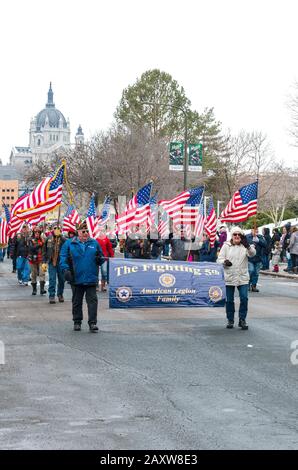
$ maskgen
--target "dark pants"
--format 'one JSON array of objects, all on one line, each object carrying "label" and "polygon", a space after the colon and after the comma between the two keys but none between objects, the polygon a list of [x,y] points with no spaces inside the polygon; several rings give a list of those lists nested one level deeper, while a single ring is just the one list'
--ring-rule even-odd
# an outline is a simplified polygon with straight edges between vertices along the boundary
[{"label": "dark pants", "polygon": [[83,302],[84,294],[86,294],[86,299],[88,311],[88,324],[94,323],[95,325],[97,322],[97,314],[98,300],[96,292],[96,285],[88,286],[90,285],[75,285],[74,287],[73,304],[72,302],[73,310],[72,308],[73,315],[73,319],[74,323],[81,323],[83,319]]},{"label": "dark pants", "polygon": [[292,269],[298,266],[298,255],[296,254],[291,254],[292,267],[290,268]]},{"label": "dark pants", "polygon": [[[228,321],[234,321],[235,307],[234,298],[235,290],[235,286],[230,286],[226,285],[226,313]],[[248,303],[248,285],[243,285],[237,286],[239,293],[240,300],[239,313],[239,319],[245,320],[247,315]]]}]

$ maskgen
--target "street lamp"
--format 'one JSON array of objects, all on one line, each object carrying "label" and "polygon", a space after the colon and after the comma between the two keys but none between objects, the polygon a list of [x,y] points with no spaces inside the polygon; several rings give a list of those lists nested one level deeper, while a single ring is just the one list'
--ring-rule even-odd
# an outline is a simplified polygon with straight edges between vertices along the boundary
[{"label": "street lamp", "polygon": [[152,102],[144,101],[141,97],[141,103],[146,105],[161,106],[177,109],[183,113],[184,117],[184,190],[188,189],[187,188],[188,180],[188,156],[187,152],[188,146],[188,131],[187,112],[188,110],[179,106],[171,104],[161,103]]}]

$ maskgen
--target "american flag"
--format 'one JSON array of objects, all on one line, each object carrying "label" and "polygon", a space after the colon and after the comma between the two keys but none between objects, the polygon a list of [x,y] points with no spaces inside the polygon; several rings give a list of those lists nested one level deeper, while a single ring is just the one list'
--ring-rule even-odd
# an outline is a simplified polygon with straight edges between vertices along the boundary
[{"label": "american flag", "polygon": [[158,227],[158,231],[160,234],[162,239],[167,239],[169,235],[170,231],[170,219],[168,213],[164,210],[162,210],[162,212],[160,216]]},{"label": "american flag", "polygon": [[190,195],[190,191],[186,190],[188,191],[184,191],[174,198],[170,200],[161,200],[157,203],[161,206],[171,217],[175,212],[178,212],[184,205],[189,198],[191,194]]},{"label": "american flag", "polygon": [[200,204],[201,204],[204,192],[204,187],[202,186],[189,190],[190,195],[183,207],[172,214],[172,218],[175,225],[180,224],[186,225],[187,224],[194,224],[197,218],[199,211]]},{"label": "american flag", "polygon": [[45,221],[46,217],[45,215],[42,215],[38,216],[28,220],[29,225],[32,227],[32,228],[40,223]]},{"label": "american flag", "polygon": [[63,226],[62,230],[66,232],[70,230],[75,230],[76,228],[76,224],[80,224],[80,217],[77,211],[74,207],[73,205],[69,205],[65,214],[63,222]]},{"label": "american flag", "polygon": [[24,205],[24,201],[26,197],[27,197],[29,193],[29,189],[27,188],[17,200],[13,206],[11,210],[11,218],[14,216],[16,211]]},{"label": "american flag", "polygon": [[48,199],[49,184],[51,180],[51,177],[44,178],[32,192],[24,197],[19,199],[13,207],[12,211],[12,215],[15,215],[21,219],[24,220],[32,215],[37,215],[30,212],[32,211],[44,203]]},{"label": "american flag", "polygon": [[150,198],[149,203],[150,211],[148,215],[147,226],[147,231],[149,232],[152,227],[157,227],[158,225],[158,214],[157,195],[157,191],[154,196]]},{"label": "american flag", "polygon": [[9,209],[5,203],[3,201],[3,206],[5,213],[6,222],[9,223],[10,219],[10,213]]},{"label": "american flag", "polygon": [[232,198],[226,207],[222,212],[219,219],[223,222],[242,222],[246,220],[257,213],[258,182],[257,181],[239,189],[239,191],[236,191]]},{"label": "american flag", "polygon": [[149,205],[152,183],[149,183],[140,189],[136,194],[129,202],[124,212],[118,216],[117,220],[117,224],[119,233],[127,233],[132,226],[133,225],[142,225],[143,223],[147,223],[148,216],[150,212],[150,205]]},{"label": "american flag", "polygon": [[107,223],[110,217],[110,213],[111,199],[108,195],[105,199],[101,213],[101,214],[98,218],[98,225],[101,227],[105,226]]},{"label": "american flag", "polygon": [[89,232],[90,237],[93,238],[97,238],[98,235],[100,230],[97,226],[97,219],[95,201],[95,197],[93,194],[90,200],[89,207],[86,217],[86,221]]},{"label": "american flag", "polygon": [[9,237],[13,238],[21,229],[24,223],[25,222],[15,215],[14,215],[16,210],[22,206],[22,202],[26,197],[28,195],[29,191],[27,188],[22,194],[18,200],[17,200],[12,208],[11,213],[11,217],[8,226],[8,233]]},{"label": "american flag", "polygon": [[199,210],[197,214],[197,217],[195,223],[194,230],[194,234],[196,238],[201,238],[203,233],[204,223],[204,207],[202,202],[199,206]]},{"label": "american flag", "polygon": [[209,237],[211,247],[214,247],[215,242],[216,238],[216,234],[217,220],[216,216],[212,197],[210,197],[209,204],[209,206],[205,220],[205,224],[204,228]]},{"label": "american flag", "polygon": [[[62,188],[64,177],[65,166],[66,165],[62,164],[57,171],[53,177],[45,178],[43,181],[26,199],[22,209],[17,209],[14,214],[21,219],[24,220],[32,218],[53,210],[57,206],[61,204],[62,200]],[[40,200],[40,202],[34,205],[34,201],[38,201],[38,197],[33,197],[32,194],[42,185],[43,189],[46,180],[49,180],[49,184],[47,184],[46,189],[46,196],[44,201]],[[39,193],[41,194],[42,190],[40,188]]]},{"label": "american flag", "polygon": [[7,222],[4,218],[0,218],[0,245],[7,245],[9,236],[8,235],[8,226]]}]

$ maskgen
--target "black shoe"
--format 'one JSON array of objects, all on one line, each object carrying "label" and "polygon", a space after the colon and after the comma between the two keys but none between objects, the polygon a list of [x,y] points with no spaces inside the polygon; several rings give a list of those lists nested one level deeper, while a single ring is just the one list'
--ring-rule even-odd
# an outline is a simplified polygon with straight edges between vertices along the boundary
[{"label": "black shoe", "polygon": [[74,331],[81,331],[81,324],[79,323],[75,323],[74,326]]},{"label": "black shoe", "polygon": [[243,330],[248,330],[248,325],[247,325],[245,320],[241,319],[240,318],[238,326]]},{"label": "black shoe", "polygon": [[51,304],[55,304],[56,303],[55,298],[56,297],[49,297],[49,303]]},{"label": "black shoe", "polygon": [[45,289],[45,281],[40,281],[40,295],[43,295],[47,293],[47,291]]},{"label": "black shoe", "polygon": [[98,332],[98,328],[96,324],[92,323],[89,325],[89,331],[92,332],[96,333]]},{"label": "black shoe", "polygon": [[13,270],[12,273],[16,273],[16,270]]},{"label": "black shoe", "polygon": [[31,283],[32,287],[32,295],[36,295],[37,293],[37,284],[35,283]]},{"label": "black shoe", "polygon": [[227,329],[232,329],[234,326],[234,322],[229,320],[226,326]]},{"label": "black shoe", "polygon": [[64,298],[63,295],[58,295],[58,299],[60,303],[63,303],[64,302]]},{"label": "black shoe", "polygon": [[258,290],[256,286],[252,285],[251,290],[253,292],[259,292],[259,288]]}]

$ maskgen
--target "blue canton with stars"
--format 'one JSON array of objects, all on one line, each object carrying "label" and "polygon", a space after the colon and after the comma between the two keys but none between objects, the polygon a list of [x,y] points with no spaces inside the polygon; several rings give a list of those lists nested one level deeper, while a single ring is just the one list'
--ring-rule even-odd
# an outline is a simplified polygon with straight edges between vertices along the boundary
[{"label": "blue canton with stars", "polygon": [[202,186],[190,190],[190,196],[188,200],[186,201],[186,205],[195,206],[199,205],[201,202],[204,190],[204,187]]},{"label": "blue canton with stars", "polygon": [[242,201],[243,204],[247,204],[252,201],[257,199],[258,189],[258,182],[254,182],[254,183],[247,185],[241,188],[239,191]]},{"label": "blue canton with stars", "polygon": [[214,208],[213,199],[211,195],[209,202],[209,207],[207,212],[207,216],[209,216],[211,212]]},{"label": "blue canton with stars", "polygon": [[71,213],[73,211],[74,207],[73,205],[69,205],[66,212],[64,217],[68,217]]},{"label": "blue canton with stars", "polygon": [[110,208],[111,199],[108,195],[108,197],[106,197],[104,203],[101,216],[103,221],[107,219],[109,214]]},{"label": "blue canton with stars", "polygon": [[88,211],[86,217],[88,217],[92,216],[96,217],[96,211],[95,202],[95,198],[96,197],[92,196],[90,202]]},{"label": "blue canton with stars", "polygon": [[152,183],[150,183],[146,185],[137,192],[136,198],[137,206],[140,207],[144,205],[149,203],[151,190],[152,186]]},{"label": "blue canton with stars", "polygon": [[59,170],[55,178],[51,182],[49,188],[49,190],[54,190],[58,188],[59,186],[63,184],[64,174],[64,166],[62,166]]}]

